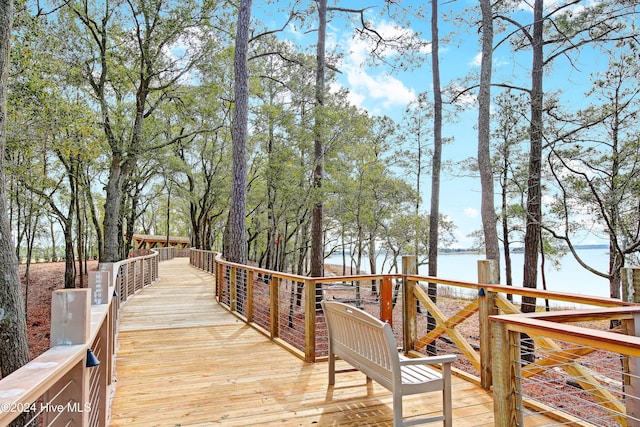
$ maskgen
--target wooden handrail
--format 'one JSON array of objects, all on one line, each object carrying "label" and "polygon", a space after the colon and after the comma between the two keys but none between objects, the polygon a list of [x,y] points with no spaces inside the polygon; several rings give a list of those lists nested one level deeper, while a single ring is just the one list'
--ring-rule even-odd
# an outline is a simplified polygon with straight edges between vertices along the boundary
[{"label": "wooden handrail", "polygon": [[[549,351],[562,351],[554,339],[600,348],[634,358],[640,357],[640,338],[611,332],[599,331],[566,324],[568,322],[613,320],[640,325],[640,305],[606,298],[487,283],[475,283],[414,274],[411,259],[403,260],[403,274],[354,275],[325,277],[309,277],[227,262],[219,254],[208,251],[194,251],[191,258],[193,264],[216,275],[216,294],[221,302],[233,312],[230,296],[243,297],[229,287],[235,286],[236,271],[245,270],[247,295],[263,286],[256,281],[261,274],[269,284],[266,307],[249,307],[246,321],[276,342],[306,361],[318,361],[316,335],[321,330],[316,327],[316,318],[322,322],[317,305],[318,299],[327,296],[316,294],[321,284],[350,282],[357,285],[340,287],[335,292],[343,292],[352,289],[356,292],[355,303],[360,304],[359,283],[380,280],[380,288],[376,293],[375,304],[380,305],[380,318],[392,323],[393,296],[393,279],[402,279],[402,298],[397,301],[402,304],[403,328],[402,335],[403,348],[409,353],[435,342],[444,334],[480,374],[479,383],[488,390],[498,390],[496,401],[501,400],[495,411],[514,411],[522,405],[521,392],[502,388],[518,383],[521,373],[513,368],[513,359],[520,354],[515,349],[521,333],[531,334],[536,346]],[[280,332],[280,323],[285,316],[280,307],[280,282],[291,281],[290,296],[294,292],[297,283],[305,283],[305,329],[296,333],[305,334],[303,351]],[[593,372],[574,360],[594,350],[565,351],[572,359],[564,369],[577,383],[586,388],[595,400],[612,413],[624,412],[625,403],[606,390],[588,384],[598,384]],[[445,285],[449,287],[471,289],[475,294],[470,294],[457,312],[443,311],[430,298],[425,284]],[[579,305],[602,308],[522,314],[518,306],[508,299],[508,295],[519,297],[525,296]],[[457,328],[462,322],[478,315],[479,335],[479,347],[473,346]],[[417,303],[418,299],[437,324],[421,337],[418,322]],[[522,415],[512,412],[496,413],[496,418],[508,425]],[[542,372],[542,368],[527,367],[521,374],[527,378]],[[267,312],[267,323],[257,324],[255,310]],[[479,270],[479,279],[488,282],[492,280],[490,272]],[[543,366],[554,367],[553,355],[542,362]],[[623,416],[615,415],[617,421],[622,422]],[[331,288],[324,288],[324,292],[332,292]],[[231,270],[233,279],[227,280]],[[504,324],[504,329],[497,327]]]},{"label": "wooden handrail", "polygon": [[640,306],[593,310],[578,310],[574,313],[567,311],[555,313],[535,313],[489,316],[492,321],[506,324],[507,330],[537,336],[543,336],[571,342],[580,345],[614,352],[629,356],[640,358],[640,337],[625,335],[618,333],[591,329],[565,323],[592,320],[632,320],[634,315],[640,315]]},{"label": "wooden handrail", "polygon": [[[16,371],[0,380],[0,425],[7,425],[24,413],[27,418],[40,418],[42,425],[71,423],[86,426],[107,426],[109,392],[108,387],[111,383],[113,360],[115,349],[115,320],[120,304],[138,290],[147,286],[157,279],[158,250],[153,254],[102,265],[100,269],[109,271],[110,282],[99,304],[92,304],[91,289],[55,290],[53,301],[67,298],[74,303],[63,303],[65,310],[80,310],[59,316],[54,311],[51,318],[60,317],[60,323],[52,321],[52,339],[60,342]],[[135,268],[121,268],[142,262],[141,275],[137,277],[140,286],[126,287],[127,294],[114,297],[120,283],[129,283],[128,278],[119,277],[121,270],[135,276]],[[86,367],[87,350],[100,353],[100,365],[94,368]],[[99,369],[98,374],[90,375],[89,369]],[[78,296],[84,302],[76,305]],[[61,322],[66,322],[69,326],[62,326]],[[86,330],[82,330],[82,324],[86,325]],[[55,311],[55,302],[51,307]]]},{"label": "wooden handrail", "polygon": [[[616,307],[595,309],[503,315],[490,316],[492,332],[495,339],[492,343],[494,350],[493,373],[496,379],[493,385],[494,403],[499,402],[494,406],[495,425],[506,427],[523,418],[521,380],[549,368],[560,366],[571,375],[575,377],[575,381],[605,410],[622,426],[635,425],[627,416],[637,417],[639,410],[636,397],[631,399],[619,398],[605,387],[601,387],[598,380],[589,369],[573,361],[583,354],[587,354],[597,349],[621,355],[626,362],[621,365],[621,372],[625,378],[625,388],[621,391],[632,397],[640,386],[636,368],[640,355],[640,340],[637,322],[640,318],[640,305],[626,307]],[[535,365],[522,365],[519,354],[521,334],[531,337],[543,347],[550,351],[550,356],[537,360]],[[567,323],[572,322],[599,321],[612,320],[624,322],[628,334],[593,329]],[[554,343],[554,339],[570,344],[575,347],[565,349]]]}]

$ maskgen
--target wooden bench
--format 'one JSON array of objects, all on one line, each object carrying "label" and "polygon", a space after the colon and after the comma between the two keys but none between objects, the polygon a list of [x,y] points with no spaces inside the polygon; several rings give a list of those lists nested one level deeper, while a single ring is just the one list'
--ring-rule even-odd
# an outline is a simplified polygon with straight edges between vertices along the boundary
[{"label": "wooden bench", "polygon": [[[373,379],[393,393],[393,418],[395,427],[438,421],[443,421],[445,426],[452,426],[451,385],[451,364],[456,358],[455,354],[420,358],[407,358],[399,354],[394,336],[390,325],[379,320],[365,312],[346,304],[333,301],[321,301],[327,324],[329,347],[329,385],[335,385],[335,372],[353,371],[353,369],[335,371],[335,356],[345,361],[366,375],[368,383]],[[442,390],[443,408],[442,415],[428,418],[414,419],[403,422],[402,407],[402,396],[437,391]],[[436,370],[425,365],[441,364],[441,370]]]}]

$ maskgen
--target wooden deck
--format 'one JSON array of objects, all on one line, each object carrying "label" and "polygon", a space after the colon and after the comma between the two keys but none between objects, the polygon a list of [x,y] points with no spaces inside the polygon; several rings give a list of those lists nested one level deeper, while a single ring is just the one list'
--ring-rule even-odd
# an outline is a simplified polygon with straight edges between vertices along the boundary
[{"label": "wooden deck", "polygon": [[[222,424],[226,426],[336,426],[392,426],[391,393],[376,384],[368,389],[363,375],[358,372],[338,375],[336,388],[327,389],[327,363],[306,364],[227,312],[214,301],[212,276],[188,266],[188,259],[180,258],[160,263],[160,281],[136,295],[122,309],[119,324],[115,393],[112,400],[110,426],[201,426]],[[493,404],[489,393],[459,378],[454,378],[453,393],[454,426],[493,426]],[[405,416],[417,416],[440,411],[440,396],[436,394],[405,397]]]}]

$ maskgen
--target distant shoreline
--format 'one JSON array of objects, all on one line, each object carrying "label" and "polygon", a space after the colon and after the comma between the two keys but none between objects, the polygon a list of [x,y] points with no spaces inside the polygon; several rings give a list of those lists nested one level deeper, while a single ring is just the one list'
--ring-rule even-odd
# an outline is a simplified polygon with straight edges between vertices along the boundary
[{"label": "distant shoreline", "polygon": [[[442,249],[437,253],[444,255],[471,254],[475,254],[480,255],[485,253],[477,250],[467,249]],[[609,246],[605,244],[599,244],[597,245],[581,245],[573,246],[577,250],[608,250]],[[516,247],[510,249],[510,253],[524,253],[524,247]],[[569,251],[569,247],[559,247],[556,249],[564,251]]]},{"label": "distant shoreline", "polygon": [[[481,255],[485,252],[474,249],[466,248],[445,248],[438,251],[438,255],[458,255],[462,254],[477,255]],[[606,244],[596,244],[592,245],[577,245],[573,247],[577,250],[592,250],[596,249],[603,250],[608,250],[610,247]],[[510,249],[510,253],[524,253],[524,247],[516,247]],[[569,251],[569,247],[559,247],[556,249],[564,251]],[[334,252],[329,256],[338,256],[344,254],[341,252]],[[350,252],[344,252],[346,257],[350,256]],[[501,250],[502,253],[502,247]]]}]

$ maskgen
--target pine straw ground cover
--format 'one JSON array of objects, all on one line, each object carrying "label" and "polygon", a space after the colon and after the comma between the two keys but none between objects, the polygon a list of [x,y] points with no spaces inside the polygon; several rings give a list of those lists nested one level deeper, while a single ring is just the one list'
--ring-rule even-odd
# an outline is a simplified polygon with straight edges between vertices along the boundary
[{"label": "pine straw ground cover", "polygon": [[[65,262],[54,262],[52,263],[35,263],[30,265],[28,292],[26,296],[28,341],[31,360],[43,353],[50,348],[51,293],[55,290],[64,288],[64,282]],[[24,297],[27,290],[25,275],[26,265],[20,264],[20,275]],[[88,261],[87,270],[97,270],[98,261]],[[86,287],[87,280],[86,275],[84,282]]]}]

